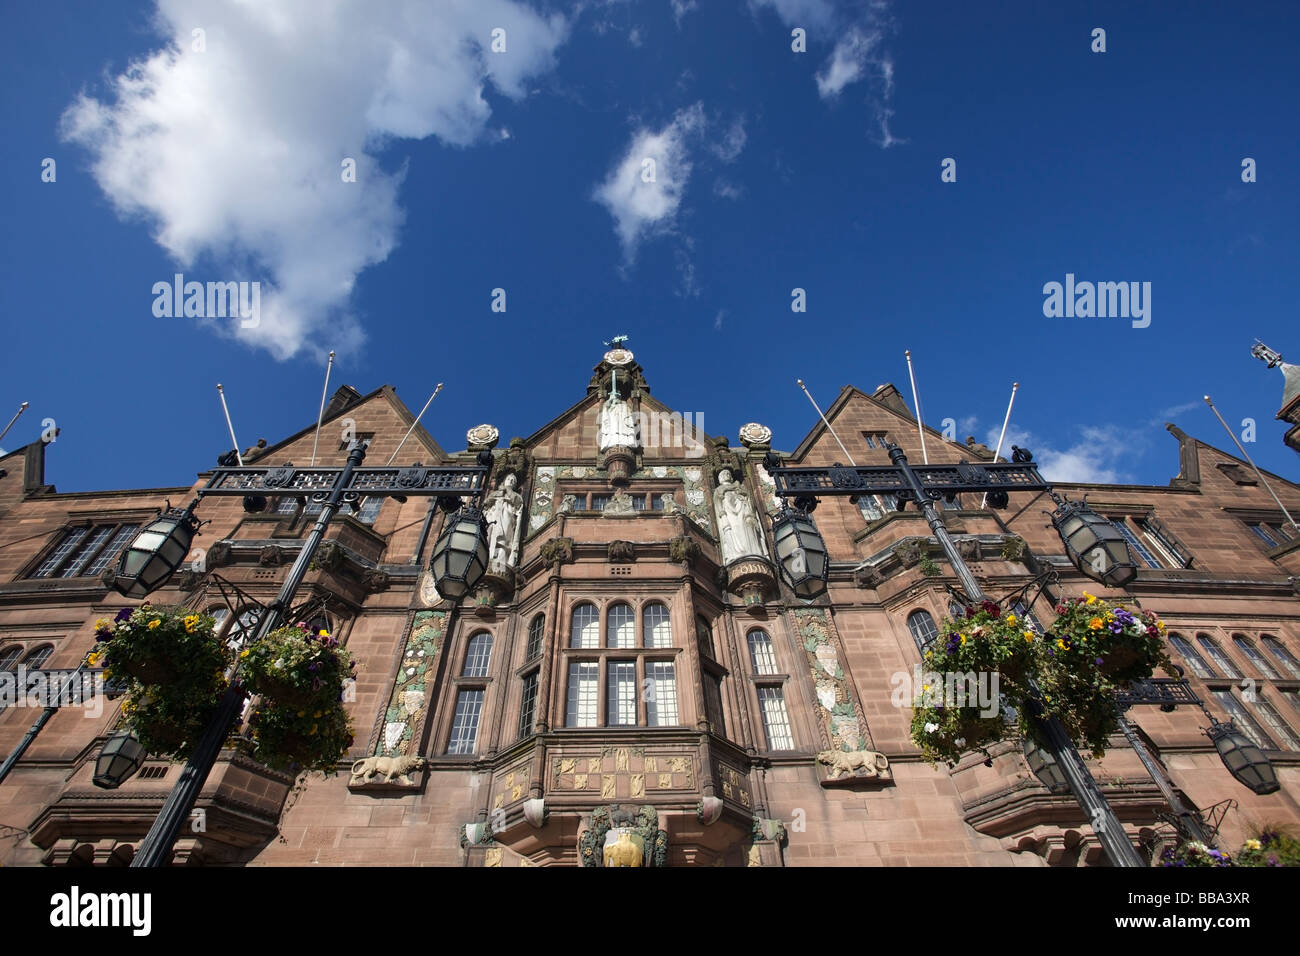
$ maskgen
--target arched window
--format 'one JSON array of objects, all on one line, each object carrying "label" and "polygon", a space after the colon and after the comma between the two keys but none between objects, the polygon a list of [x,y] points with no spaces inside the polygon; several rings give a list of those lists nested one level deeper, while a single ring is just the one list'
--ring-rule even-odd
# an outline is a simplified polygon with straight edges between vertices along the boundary
[{"label": "arched window", "polygon": [[0,670],[5,670],[12,669],[16,664],[23,652],[23,645],[13,644],[0,651]]},{"label": "arched window", "polygon": [[1275,679],[1281,679],[1281,675],[1272,664],[1246,636],[1235,633],[1232,637],[1233,642],[1264,677]]},{"label": "arched window", "polygon": [[1168,636],[1170,642],[1184,659],[1195,674],[1202,679],[1213,678],[1217,675],[1213,670],[1189,642],[1181,635],[1171,632]]},{"label": "arched window", "polygon": [[645,606],[643,613],[643,631],[645,646],[652,648],[667,648],[672,646],[673,642],[668,608],[664,605],[659,603],[652,603]]},{"label": "arched window", "polygon": [[226,620],[229,616],[229,609],[221,604],[207,609],[204,613],[213,618],[214,622],[213,629],[214,633],[219,634]]},{"label": "arched window", "polygon": [[22,662],[28,669],[37,669],[41,668],[54,652],[54,646],[51,644],[44,644],[38,646],[27,653]]},{"label": "arched window", "polygon": [[1274,658],[1280,662],[1293,678],[1300,679],[1300,663],[1285,645],[1275,637],[1268,635],[1262,635],[1261,640],[1265,647]]},{"label": "arched window", "polygon": [[487,676],[492,649],[493,639],[491,634],[485,631],[476,634],[469,639],[462,676],[471,677],[482,677]]},{"label": "arched window", "polygon": [[907,625],[919,650],[924,652],[927,648],[938,636],[937,628],[932,617],[927,611],[918,609],[909,614],[907,621]]},{"label": "arched window", "polygon": [[545,619],[544,615],[538,613],[529,624],[528,637],[525,658],[526,662],[531,661],[541,655],[544,635]]},{"label": "arched window", "polygon": [[599,648],[599,614],[594,604],[584,602],[576,606],[573,610],[571,633],[571,648]]},{"label": "arched window", "polygon": [[713,646],[711,628],[707,619],[702,616],[697,616],[696,621],[696,629],[697,643],[701,654],[711,658],[716,658]]},{"label": "arched window", "polygon": [[1242,674],[1231,659],[1212,638],[1204,634],[1198,634],[1197,641],[1202,649],[1206,651],[1225,676],[1232,678],[1241,678]]},{"label": "arched window", "polygon": [[752,665],[755,673],[761,675],[778,673],[774,652],[770,636],[765,631],[756,628],[748,632],[747,639]]},{"label": "arched window", "polygon": [[608,612],[607,628],[607,646],[611,648],[635,648],[635,618],[634,613],[630,605],[621,602],[611,605]]}]

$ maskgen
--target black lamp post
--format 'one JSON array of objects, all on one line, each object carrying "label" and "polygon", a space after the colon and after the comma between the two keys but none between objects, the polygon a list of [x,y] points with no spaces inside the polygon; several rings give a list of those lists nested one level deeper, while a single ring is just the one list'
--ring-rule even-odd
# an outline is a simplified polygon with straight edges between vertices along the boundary
[{"label": "black lamp post", "polygon": [[[454,500],[481,495],[492,458],[490,451],[481,453],[473,466],[360,468],[369,442],[353,441],[344,468],[251,467],[219,467],[197,495],[253,498],[312,495],[323,506],[276,598],[260,618],[252,641],[261,640],[282,622],[334,515],[344,503],[352,503],[364,496],[395,497],[421,494]],[[134,858],[131,867],[167,866],[176,840],[220,752],[230,728],[241,712],[248,692],[238,679],[233,679]],[[197,501],[182,512],[169,510],[141,533],[120,560],[114,587],[129,597],[143,597],[164,584],[183,561],[197,526],[193,513]],[[449,586],[448,594],[460,586],[471,589],[486,562],[486,541],[470,546],[471,539],[483,537],[481,515],[477,525],[454,523],[445,567],[461,576]],[[460,562],[452,554],[471,557]]]},{"label": "black lamp post", "polygon": [[[856,496],[863,494],[892,494],[917,503],[968,597],[977,604],[987,597],[961,557],[933,501],[962,492],[1049,491],[1050,487],[1038,474],[1030,453],[1016,448],[1012,462],[940,464],[911,467],[901,447],[891,443],[887,445],[892,466],[846,467],[842,466],[785,468],[779,456],[771,452],[764,463],[779,497],[809,498],[821,495]],[[1034,696],[1026,702],[1040,735],[1048,744],[1055,763],[1090,822],[1112,865],[1129,867],[1147,866],[1127,837],[1122,826],[1060,721],[1044,714],[1037,698],[1040,692],[1032,679],[1029,684]]]},{"label": "black lamp post", "polygon": [[1231,720],[1226,725],[1211,716],[1211,725],[1206,732],[1214,744],[1225,766],[1238,781],[1260,796],[1279,791],[1280,785],[1271,763],[1261,749],[1244,734],[1236,728]]},{"label": "black lamp post", "polygon": [[141,531],[136,536],[120,556],[112,584],[113,588],[126,597],[136,599],[143,598],[166,582],[184,561],[199,523],[193,514],[198,499],[184,509],[167,509]]},{"label": "black lamp post", "polygon": [[133,732],[124,730],[113,734],[106,742],[97,757],[93,782],[96,786],[106,789],[115,789],[136,773],[146,757],[145,747]]}]

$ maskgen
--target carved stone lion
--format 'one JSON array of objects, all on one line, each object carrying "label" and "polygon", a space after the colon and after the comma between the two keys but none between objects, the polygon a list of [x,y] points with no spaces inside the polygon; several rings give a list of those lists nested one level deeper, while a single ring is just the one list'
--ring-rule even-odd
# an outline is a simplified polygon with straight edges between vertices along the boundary
[{"label": "carved stone lion", "polygon": [[878,752],[864,750],[849,752],[834,750],[825,750],[817,753],[816,761],[827,766],[829,779],[835,780],[846,774],[863,777],[874,777],[888,774],[888,757]]},{"label": "carved stone lion", "polygon": [[424,769],[427,763],[423,757],[411,755],[399,756],[373,756],[356,761],[352,764],[350,786],[367,783],[376,775],[383,775],[382,783],[387,784],[398,782],[409,787],[413,783],[409,776],[410,773]]}]

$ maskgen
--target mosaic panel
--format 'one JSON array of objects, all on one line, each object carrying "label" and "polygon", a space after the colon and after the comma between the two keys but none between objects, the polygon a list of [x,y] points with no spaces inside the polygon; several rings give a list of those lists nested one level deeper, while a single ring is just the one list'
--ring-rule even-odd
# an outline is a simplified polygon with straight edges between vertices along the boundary
[{"label": "mosaic panel", "polygon": [[871,748],[872,744],[864,717],[857,705],[842,667],[840,646],[825,608],[803,608],[793,610],[800,642],[806,654],[806,658],[815,687],[815,705],[820,723],[828,737],[830,749],[849,752]]},{"label": "mosaic panel", "polygon": [[449,612],[444,610],[423,610],[416,613],[402,656],[400,668],[386,709],[379,739],[374,750],[376,755],[401,755],[411,752],[412,741],[427,711],[429,695],[436,670],[436,660],[445,635]]}]

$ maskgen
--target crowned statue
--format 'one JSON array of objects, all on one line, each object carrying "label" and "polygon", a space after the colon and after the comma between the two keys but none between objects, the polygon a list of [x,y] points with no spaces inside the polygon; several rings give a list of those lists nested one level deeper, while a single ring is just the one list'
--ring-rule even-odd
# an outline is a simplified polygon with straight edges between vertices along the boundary
[{"label": "crowned statue", "polygon": [[718,476],[718,484],[713,496],[724,563],[729,563],[741,557],[752,555],[766,557],[766,550],[761,529],[749,492],[742,483],[734,480],[730,469],[722,469]]}]

